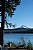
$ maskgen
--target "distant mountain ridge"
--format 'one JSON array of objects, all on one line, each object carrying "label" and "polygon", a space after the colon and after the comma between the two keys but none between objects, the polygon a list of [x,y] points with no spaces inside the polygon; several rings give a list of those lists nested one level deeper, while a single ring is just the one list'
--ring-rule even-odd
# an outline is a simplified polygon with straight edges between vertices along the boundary
[{"label": "distant mountain ridge", "polygon": [[29,28],[27,26],[23,25],[20,27],[18,28]]},{"label": "distant mountain ridge", "polygon": [[23,25],[22,26],[18,28],[10,29],[4,30],[4,32],[8,32],[17,33],[22,33],[20,32],[25,33],[33,33],[33,28],[28,28],[27,26]]}]

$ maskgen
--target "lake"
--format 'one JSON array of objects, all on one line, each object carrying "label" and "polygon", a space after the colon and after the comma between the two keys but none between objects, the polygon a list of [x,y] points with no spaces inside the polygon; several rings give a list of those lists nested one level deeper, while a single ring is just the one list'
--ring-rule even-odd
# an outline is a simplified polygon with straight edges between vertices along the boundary
[{"label": "lake", "polygon": [[23,38],[27,46],[29,39],[31,43],[33,46],[33,34],[32,33],[28,34],[20,34],[22,33],[16,34],[18,33],[12,34],[8,34],[4,33],[4,44],[7,44],[9,42],[7,41],[14,42],[17,46],[20,41],[22,45],[22,42]]}]

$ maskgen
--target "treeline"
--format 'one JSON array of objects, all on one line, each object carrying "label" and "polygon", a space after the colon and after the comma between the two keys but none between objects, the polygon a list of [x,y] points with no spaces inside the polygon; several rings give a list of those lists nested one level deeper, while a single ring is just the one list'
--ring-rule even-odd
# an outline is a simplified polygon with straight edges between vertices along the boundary
[{"label": "treeline", "polygon": [[16,48],[20,48],[25,49],[23,48],[28,49],[33,49],[33,44],[32,46],[31,42],[29,38],[27,46],[26,43],[23,37],[21,40],[23,42],[19,42],[17,46],[14,42],[8,42],[6,46],[5,44],[4,47]]}]

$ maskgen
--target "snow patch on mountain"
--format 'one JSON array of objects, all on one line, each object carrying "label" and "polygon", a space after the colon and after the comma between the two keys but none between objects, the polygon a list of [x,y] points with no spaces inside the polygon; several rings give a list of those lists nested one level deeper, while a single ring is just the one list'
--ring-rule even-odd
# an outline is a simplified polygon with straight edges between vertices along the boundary
[{"label": "snow patch on mountain", "polygon": [[27,26],[23,25],[20,27],[18,28],[29,28]]}]

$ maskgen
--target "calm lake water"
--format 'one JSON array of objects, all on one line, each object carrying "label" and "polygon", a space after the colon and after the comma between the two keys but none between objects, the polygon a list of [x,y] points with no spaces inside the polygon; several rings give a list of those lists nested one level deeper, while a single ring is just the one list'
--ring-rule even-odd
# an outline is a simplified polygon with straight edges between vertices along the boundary
[{"label": "calm lake water", "polygon": [[30,34],[20,34],[22,33],[18,34],[14,33],[16,34],[8,34],[4,33],[4,44],[7,44],[9,42],[7,41],[14,42],[17,46],[20,41],[22,45],[22,39],[24,39],[26,43],[27,46],[29,40],[29,38],[31,43],[33,46],[33,34],[32,33]]}]

